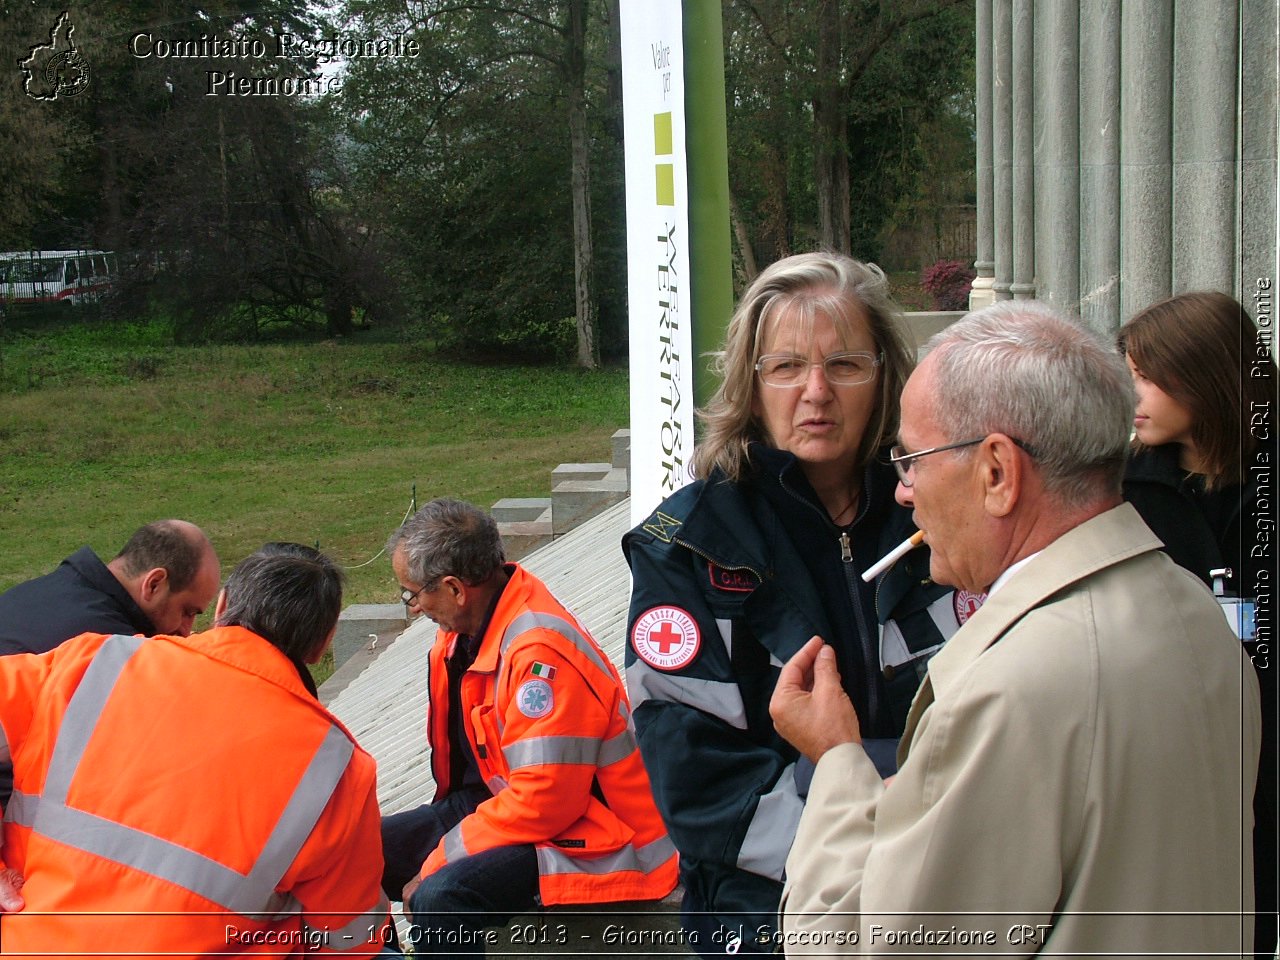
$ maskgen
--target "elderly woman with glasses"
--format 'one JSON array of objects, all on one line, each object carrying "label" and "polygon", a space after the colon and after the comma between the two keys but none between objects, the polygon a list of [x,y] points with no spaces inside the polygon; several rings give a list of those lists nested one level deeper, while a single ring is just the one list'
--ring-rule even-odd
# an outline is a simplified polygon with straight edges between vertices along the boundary
[{"label": "elderly woman with glasses", "polygon": [[717,364],[722,386],[699,413],[704,429],[693,463],[696,480],[663,502],[650,518],[625,536],[622,544],[633,574],[626,671],[641,748],[662,813],[681,856],[685,925],[691,945],[708,954],[773,951],[783,867],[806,796],[811,766],[773,730],[767,708],[781,665],[815,634],[836,647],[842,679],[882,774],[893,773],[897,738],[929,657],[957,627],[955,596],[929,579],[927,549],[909,553],[869,583],[860,575],[914,531],[909,512],[893,500],[897,478],[886,448],[897,432],[899,394],[912,366],[881,270],[841,255],[815,252],[783,259],[765,270],[748,289],[733,317]]}]

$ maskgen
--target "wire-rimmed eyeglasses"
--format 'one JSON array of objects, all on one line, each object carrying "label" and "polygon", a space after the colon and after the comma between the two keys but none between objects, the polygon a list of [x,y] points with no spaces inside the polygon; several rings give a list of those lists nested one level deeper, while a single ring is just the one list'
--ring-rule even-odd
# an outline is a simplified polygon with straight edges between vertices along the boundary
[{"label": "wire-rimmed eyeglasses", "polygon": [[[894,466],[901,484],[909,489],[913,484],[911,473],[915,461],[922,457],[937,453],[971,446],[982,442],[992,434],[987,434],[972,439],[942,445],[909,454],[901,445],[895,445],[890,449],[889,462]],[[1035,460],[1039,455],[1032,446],[1014,437],[1008,438]]]},{"label": "wire-rimmed eyeglasses", "polygon": [[868,382],[874,378],[877,368],[883,364],[885,355],[865,352],[844,352],[830,355],[818,361],[790,354],[773,354],[762,356],[754,366],[765,385],[777,387],[792,387],[802,385],[808,380],[810,369],[815,365],[821,365],[828,382],[833,385],[850,386]]},{"label": "wire-rimmed eyeglasses", "polygon": [[403,603],[407,606],[414,602],[420,594],[434,589],[439,583],[438,579],[422,587],[416,591],[412,591],[406,588],[403,588],[400,595]]}]

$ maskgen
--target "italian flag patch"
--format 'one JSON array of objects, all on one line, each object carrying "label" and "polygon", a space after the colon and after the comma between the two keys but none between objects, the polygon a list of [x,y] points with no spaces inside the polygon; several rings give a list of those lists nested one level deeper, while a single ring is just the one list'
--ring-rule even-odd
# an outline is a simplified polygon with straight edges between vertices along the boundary
[{"label": "italian flag patch", "polygon": [[549,680],[553,679],[556,674],[556,667],[540,662],[535,662],[531,669],[531,673],[535,676]]}]

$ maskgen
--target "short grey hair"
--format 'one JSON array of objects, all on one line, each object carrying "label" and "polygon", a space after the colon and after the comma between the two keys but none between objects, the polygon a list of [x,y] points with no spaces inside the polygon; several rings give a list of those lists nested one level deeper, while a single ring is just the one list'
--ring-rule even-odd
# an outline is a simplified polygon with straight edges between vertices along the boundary
[{"label": "short grey hair", "polygon": [[344,573],[334,561],[313,548],[298,544],[273,542],[265,545],[236,566],[225,586],[226,604],[217,626],[240,626],[263,638],[292,658],[305,660],[323,646],[336,624],[341,611]]},{"label": "short grey hair", "polygon": [[496,524],[488,513],[466,502],[443,498],[430,501],[401,526],[388,540],[387,551],[392,555],[403,546],[408,571],[413,581],[429,587],[445,576],[455,576],[465,584],[474,585],[487,581],[505,562],[503,546]]},{"label": "short grey hair", "polygon": [[1003,301],[970,314],[933,337],[924,346],[935,366],[934,419],[950,441],[957,442],[997,431],[1031,445],[1047,491],[1070,505],[1082,505],[1120,492],[1136,401],[1131,377],[1119,353],[1046,303],[1035,301]]}]

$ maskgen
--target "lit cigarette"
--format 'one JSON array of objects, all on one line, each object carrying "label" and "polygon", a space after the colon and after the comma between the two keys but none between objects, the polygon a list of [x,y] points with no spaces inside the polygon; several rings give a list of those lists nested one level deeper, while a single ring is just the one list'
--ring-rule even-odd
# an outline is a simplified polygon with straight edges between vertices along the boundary
[{"label": "lit cigarette", "polygon": [[865,582],[869,582],[889,567],[908,552],[921,544],[924,539],[924,532],[918,530],[913,535],[896,547],[884,557],[864,572],[861,576]]}]

